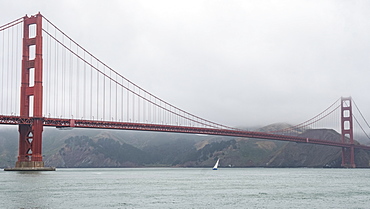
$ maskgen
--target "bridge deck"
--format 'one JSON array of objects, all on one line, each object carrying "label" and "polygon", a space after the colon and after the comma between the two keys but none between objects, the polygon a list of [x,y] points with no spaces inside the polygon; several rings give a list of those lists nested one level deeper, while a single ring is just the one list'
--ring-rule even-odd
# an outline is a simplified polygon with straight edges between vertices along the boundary
[{"label": "bridge deck", "polygon": [[[332,141],[328,141],[319,139],[305,138],[296,136],[273,134],[262,132],[257,132],[234,129],[217,129],[186,126],[180,126],[157,124],[136,123],[108,121],[86,120],[65,119],[51,118],[42,118],[44,122],[43,126],[50,126],[60,128],[84,128],[107,129],[135,130],[140,131],[166,132],[196,134],[201,134],[225,136],[229,136],[251,138],[274,140],[296,142],[301,143],[316,144],[329,146],[342,147],[348,148],[353,146],[354,148],[361,149],[370,150],[370,146],[362,145],[353,145],[346,143]],[[27,124],[32,124],[33,118],[28,118],[17,116],[8,116],[0,115],[0,124],[8,124],[12,125]]]}]

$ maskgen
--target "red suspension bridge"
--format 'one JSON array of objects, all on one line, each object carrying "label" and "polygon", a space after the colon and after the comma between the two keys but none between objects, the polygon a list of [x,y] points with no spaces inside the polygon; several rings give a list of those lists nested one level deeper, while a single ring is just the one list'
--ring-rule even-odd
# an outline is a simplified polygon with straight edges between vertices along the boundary
[{"label": "red suspension bridge", "polygon": [[[355,149],[361,149],[370,150],[370,146],[361,145],[354,142],[354,122],[359,123],[353,112],[354,107],[359,110],[351,98],[341,98],[315,117],[303,123],[283,130],[272,132],[260,132],[246,131],[216,123],[199,117],[181,109],[155,96],[124,77],[94,56],[39,13],[33,16],[20,18],[0,27],[0,67],[1,71],[0,86],[0,124],[19,125],[19,145],[18,158],[14,170],[45,170],[42,154],[42,134],[44,125],[62,128],[66,127],[135,130],[203,134],[253,138],[288,141],[342,147],[342,166],[355,168]],[[335,127],[330,127],[342,133],[341,141],[328,141],[320,139],[303,138],[296,135],[305,130],[329,125],[323,125],[328,118],[336,119]],[[360,117],[364,118],[360,111]]]}]

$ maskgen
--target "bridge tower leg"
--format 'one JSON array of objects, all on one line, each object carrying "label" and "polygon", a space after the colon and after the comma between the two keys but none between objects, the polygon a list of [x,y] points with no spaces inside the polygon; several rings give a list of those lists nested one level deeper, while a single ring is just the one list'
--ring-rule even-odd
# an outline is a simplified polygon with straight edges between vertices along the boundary
[{"label": "bridge tower leg", "polygon": [[23,124],[19,125],[19,149],[18,160],[16,163],[15,168],[5,169],[8,170],[55,170],[55,168],[45,168],[42,156],[42,136],[43,128],[42,107],[43,95],[42,74],[43,70],[42,49],[42,16],[40,13],[31,17],[25,16],[24,19],[23,44],[22,61],[20,111],[20,117],[29,118],[31,122],[30,124]]},{"label": "bridge tower leg", "polygon": [[343,143],[347,143],[351,146],[347,148],[343,147],[342,150],[342,167],[356,168],[355,164],[354,151],[353,128],[352,106],[352,102],[351,97],[342,97],[341,100],[341,139]]}]

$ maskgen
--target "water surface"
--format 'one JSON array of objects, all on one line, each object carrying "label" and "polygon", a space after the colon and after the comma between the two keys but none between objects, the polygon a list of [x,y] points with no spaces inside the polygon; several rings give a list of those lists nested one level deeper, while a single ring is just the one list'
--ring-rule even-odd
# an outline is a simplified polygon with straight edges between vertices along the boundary
[{"label": "water surface", "polygon": [[0,171],[0,208],[370,208],[370,169],[316,169],[300,168],[293,169],[283,168],[279,169],[271,168],[222,168],[216,171],[206,168],[118,168],[113,169],[59,169],[53,172],[10,172]]}]

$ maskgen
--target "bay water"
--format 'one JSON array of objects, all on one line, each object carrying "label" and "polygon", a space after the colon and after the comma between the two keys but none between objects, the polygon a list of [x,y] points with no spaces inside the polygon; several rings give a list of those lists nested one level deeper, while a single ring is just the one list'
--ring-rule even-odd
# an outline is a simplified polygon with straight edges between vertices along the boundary
[{"label": "bay water", "polygon": [[370,208],[370,169],[324,169],[302,168],[224,168],[214,171],[210,168],[112,168],[62,169],[51,172],[10,172],[0,171],[0,208]]}]

